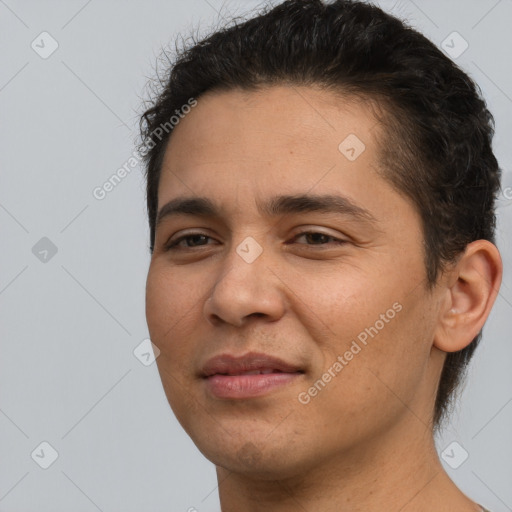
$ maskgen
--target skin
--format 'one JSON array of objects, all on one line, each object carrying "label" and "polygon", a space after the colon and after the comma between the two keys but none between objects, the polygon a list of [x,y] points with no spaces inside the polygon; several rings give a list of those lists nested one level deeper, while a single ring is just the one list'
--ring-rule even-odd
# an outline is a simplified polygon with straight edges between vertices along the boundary
[{"label": "skin", "polygon": [[[454,265],[449,266],[432,291],[427,290],[420,218],[412,203],[378,174],[380,127],[366,104],[313,87],[274,86],[255,91],[236,90],[207,93],[174,131],[165,153],[158,193],[159,209],[173,198],[202,195],[219,204],[220,217],[168,216],[158,226],[147,280],[146,313],[151,339],[160,351],[157,363],[166,395],[176,417],[202,453],[217,466],[222,512],[319,510],[330,511],[478,511],[482,510],[452,483],[439,461],[432,437],[434,398],[446,353],[466,347],[483,326],[495,299],[501,280],[501,259],[495,246],[485,241],[472,242]],[[241,400],[219,399],[208,393],[198,373],[208,358],[225,352],[241,355],[252,351],[268,353],[300,366],[305,372],[289,384],[260,397]],[[278,194],[335,194],[345,196],[372,214],[374,225],[339,213],[310,212],[272,217],[260,212],[256,205]],[[397,303],[403,308],[305,405],[298,400],[350,347],[353,340]],[[352,162],[339,151],[338,146],[352,132],[365,144],[365,150]],[[248,236],[257,241],[263,252],[250,264],[235,251]],[[171,251],[164,250],[169,240],[192,234],[209,236],[190,238]],[[301,235],[305,230],[327,235]]]}]

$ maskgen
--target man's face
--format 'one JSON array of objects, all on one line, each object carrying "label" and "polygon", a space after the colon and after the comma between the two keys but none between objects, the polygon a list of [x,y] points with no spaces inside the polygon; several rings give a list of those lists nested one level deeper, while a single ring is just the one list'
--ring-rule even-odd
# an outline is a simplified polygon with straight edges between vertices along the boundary
[{"label": "man's face", "polygon": [[[146,312],[151,339],[161,352],[157,362],[167,398],[180,423],[206,457],[221,467],[266,478],[298,474],[336,456],[347,464],[356,447],[376,445],[387,436],[423,431],[429,420],[443,359],[432,347],[440,296],[426,291],[421,219],[409,201],[395,191],[378,173],[377,139],[380,127],[365,106],[343,100],[326,91],[310,88],[281,86],[253,92],[237,91],[208,93],[174,131],[167,148],[159,186],[158,209],[178,198],[205,198],[218,210],[214,215],[189,208],[185,213],[163,216],[156,230],[155,246],[147,281]],[[278,199],[282,196],[338,196],[339,203],[335,209],[312,209],[313,201]],[[227,354],[220,365],[210,359]],[[179,244],[166,251],[165,247],[180,238]]]}]

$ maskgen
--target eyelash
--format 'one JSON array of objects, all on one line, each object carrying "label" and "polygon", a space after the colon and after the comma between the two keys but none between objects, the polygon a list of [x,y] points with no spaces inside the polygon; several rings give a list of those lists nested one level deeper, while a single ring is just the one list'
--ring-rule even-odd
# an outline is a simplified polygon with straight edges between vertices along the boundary
[{"label": "eyelash", "polygon": [[[179,245],[181,242],[191,238],[200,236],[209,239],[214,239],[202,233],[191,233],[193,234],[188,234],[178,238],[178,239],[168,242],[164,247],[164,251],[180,250],[184,249],[187,250],[194,249],[194,247],[185,247],[180,248]],[[304,231],[297,234],[293,237],[293,241],[304,235],[313,234],[322,235],[326,237],[335,241],[336,245],[342,245],[347,243],[347,241],[343,240],[327,234],[320,232],[310,230],[308,231]],[[323,246],[328,244],[302,244],[300,245],[315,246]],[[195,247],[201,247],[210,244],[203,244]]]}]

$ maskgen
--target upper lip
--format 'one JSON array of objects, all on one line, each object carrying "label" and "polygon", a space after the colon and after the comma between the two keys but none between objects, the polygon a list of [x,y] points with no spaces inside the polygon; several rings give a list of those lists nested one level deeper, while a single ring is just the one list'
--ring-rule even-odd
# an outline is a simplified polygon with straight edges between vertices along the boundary
[{"label": "upper lip", "polygon": [[221,354],[210,359],[206,362],[202,369],[202,377],[208,377],[216,374],[233,375],[239,375],[245,372],[261,370],[274,370],[288,373],[303,372],[298,366],[284,361],[282,359],[262,353],[251,352],[241,356],[236,356],[229,354]]}]

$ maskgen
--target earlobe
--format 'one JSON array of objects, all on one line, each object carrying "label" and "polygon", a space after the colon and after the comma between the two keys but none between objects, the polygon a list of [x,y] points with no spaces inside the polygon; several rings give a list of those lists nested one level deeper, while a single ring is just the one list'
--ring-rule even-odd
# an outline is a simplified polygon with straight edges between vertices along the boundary
[{"label": "earlobe", "polygon": [[434,347],[447,352],[454,352],[464,349],[479,333],[489,315],[498,293],[502,278],[503,266],[500,254],[495,245],[485,240],[478,240],[468,244],[464,253],[450,272],[452,280],[446,287],[444,300],[439,313],[439,320],[434,339]]}]

